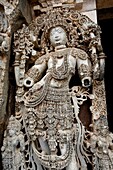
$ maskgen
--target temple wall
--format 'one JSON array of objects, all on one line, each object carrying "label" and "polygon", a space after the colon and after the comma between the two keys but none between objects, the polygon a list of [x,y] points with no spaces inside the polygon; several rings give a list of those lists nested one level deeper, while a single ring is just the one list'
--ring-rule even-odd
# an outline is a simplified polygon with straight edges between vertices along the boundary
[{"label": "temple wall", "polygon": [[[1,85],[0,90],[0,147],[3,145],[3,138],[7,138],[6,133],[8,122],[10,122],[9,126],[13,126],[13,123],[17,121],[17,125],[19,119],[22,115],[23,110],[24,106],[21,102],[23,99],[23,92],[25,89],[25,94],[29,87],[23,87],[26,83],[17,85],[19,80],[20,82],[24,80],[24,76],[28,76],[27,74],[32,74],[33,69],[27,73],[25,71],[28,70],[31,65],[35,65],[33,60],[37,61],[36,60],[36,56],[38,47],[36,40],[36,34],[32,39],[32,43],[26,28],[30,23],[38,17],[40,11],[46,13],[46,7],[48,11],[53,8],[57,9],[57,5],[60,9],[64,4],[64,10],[67,7],[72,5],[72,9],[75,1],[71,0],[52,1],[51,5],[49,1],[39,0],[38,4],[36,0],[23,1],[23,0],[8,1],[2,0],[4,1],[0,1],[0,16],[2,20],[2,24],[0,25],[0,84]],[[89,17],[89,19],[85,18],[87,22],[81,24],[82,29],[78,32],[78,36],[81,31],[85,44],[83,49],[82,45],[81,41],[79,47],[90,55],[90,51],[92,50],[92,57],[96,56],[95,54],[97,49],[99,57],[91,61],[94,65],[96,62],[100,62],[99,65],[103,64],[102,68],[100,68],[100,72],[103,70],[104,66],[101,59],[106,58],[101,45],[101,41],[98,32],[94,38],[94,34],[89,34],[91,36],[92,42],[91,46],[86,47],[90,40],[85,41],[84,34],[84,28],[87,30],[85,30],[88,34],[88,24],[90,23],[93,31],[93,25],[97,33],[96,27],[98,23],[98,17],[100,19],[113,18],[112,10],[113,6],[113,0],[76,0],[75,6],[75,10],[78,10],[82,19],[82,15]],[[100,82],[96,77],[93,81],[92,80],[93,84],[90,90],[91,94],[89,95],[86,91],[88,100],[86,102],[82,101],[85,103],[80,109],[80,114],[79,116],[80,120],[78,120],[80,126],[81,119],[83,124],[79,130],[84,131],[84,126],[91,131],[90,135],[94,142],[95,140],[95,135],[97,131],[96,127],[100,128],[100,123],[107,125],[106,118],[107,114],[106,105],[106,98],[104,83],[102,78]],[[19,145],[21,146],[21,141],[24,141],[23,136],[25,129],[21,129],[20,123],[17,128],[19,127],[22,134],[18,137]],[[80,55],[80,61],[77,63],[80,67],[84,61]],[[94,42],[96,38],[99,45],[98,46],[92,45]],[[80,28],[80,23],[75,22],[76,28]],[[29,63],[28,58],[31,54],[31,50],[34,58],[30,57],[30,61]],[[20,81],[18,77],[18,70],[21,71],[20,75],[21,79]],[[18,153],[24,157],[23,151],[25,148],[23,147],[23,150]],[[9,121],[11,115],[16,116]],[[0,169],[2,169],[2,161],[0,161]],[[101,11],[105,11],[107,8],[107,13],[105,14]],[[79,110],[78,103],[75,108]],[[41,165],[40,165],[38,170],[42,170]],[[44,51],[40,51],[40,57]],[[45,43],[40,42],[43,47]],[[26,64],[27,62],[28,66],[25,70]],[[87,75],[91,71],[89,68]],[[85,162],[83,157],[81,162]],[[26,43],[29,46],[26,49]],[[92,135],[92,131],[94,131],[94,136]],[[74,19],[70,22],[74,23]],[[35,34],[33,31],[31,28],[31,32]],[[70,47],[76,47],[72,45],[69,46]],[[28,110],[26,115],[30,113]],[[108,154],[104,159],[108,158]],[[89,20],[92,19],[93,23]],[[86,117],[82,114],[85,113]],[[98,16],[96,15],[98,10]],[[38,29],[41,29],[40,25]],[[71,33],[69,37],[72,37]],[[107,140],[109,141],[111,140],[111,138]],[[88,141],[86,145],[89,145]],[[74,165],[68,165],[71,167]],[[88,63],[87,60],[84,62]],[[101,75],[103,76],[103,71]],[[72,170],[68,168],[67,170]],[[16,126],[14,123],[14,127]],[[109,134],[107,137],[109,138]],[[97,140],[101,140],[101,138]],[[1,152],[5,152],[4,150]],[[80,92],[83,93],[84,91]],[[104,118],[103,120],[102,115]],[[38,161],[37,166],[38,168]],[[12,43],[15,42],[15,44]],[[108,142],[107,145],[108,148]],[[52,48],[48,47],[51,48],[47,52]]]}]

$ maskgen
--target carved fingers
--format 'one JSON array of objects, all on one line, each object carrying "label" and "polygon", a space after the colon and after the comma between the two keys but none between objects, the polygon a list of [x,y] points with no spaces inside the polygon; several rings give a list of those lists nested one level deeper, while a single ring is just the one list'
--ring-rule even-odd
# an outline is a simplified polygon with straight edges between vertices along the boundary
[{"label": "carved fingers", "polygon": [[36,83],[33,87],[29,89],[29,92],[33,93],[39,90],[43,87],[43,83],[41,82],[37,82],[39,83]]}]

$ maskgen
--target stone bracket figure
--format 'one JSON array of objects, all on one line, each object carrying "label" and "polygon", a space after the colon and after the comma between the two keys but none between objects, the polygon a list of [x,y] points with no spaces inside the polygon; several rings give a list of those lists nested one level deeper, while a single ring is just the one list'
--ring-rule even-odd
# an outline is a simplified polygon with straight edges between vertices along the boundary
[{"label": "stone bracket figure", "polygon": [[11,116],[9,120],[9,125],[8,123],[7,130],[5,132],[4,136],[4,140],[2,148],[1,147],[3,162],[2,160],[4,168],[5,169],[18,169],[20,168],[24,170],[25,168],[26,170],[25,166],[25,163],[24,158],[25,160],[24,153],[25,147],[24,136],[22,132],[20,131],[21,129],[21,125],[19,121],[18,120],[17,121],[15,117]]},{"label": "stone bracket figure", "polygon": [[[98,97],[100,93],[96,93],[95,87],[95,83],[103,82],[99,80],[103,77],[102,69],[104,68],[104,61],[105,56],[101,47],[100,38],[100,32],[99,27],[95,24],[87,17],[74,10],[65,8],[55,8],[43,12],[31,22],[28,26],[24,25],[14,35],[14,51],[15,57],[14,68],[16,84],[15,117],[21,124],[21,128],[18,133],[21,132],[21,137],[15,132],[14,136],[15,142],[13,145],[13,137],[7,133],[6,137],[4,137],[4,142],[10,141],[10,145],[6,145],[5,150],[3,148],[3,158],[5,153],[7,153],[7,149],[12,145],[14,151],[23,157],[24,162],[18,168],[19,162],[13,158],[12,155],[8,156],[13,160],[13,164],[10,160],[10,165],[15,168],[35,170],[36,169],[52,169],[81,170],[88,170],[88,165],[91,161],[90,159],[91,155],[88,152],[88,148],[90,153],[90,138],[86,138],[89,129],[93,131],[90,126],[85,128],[79,114],[83,114],[83,117],[87,116],[87,112],[90,112],[91,122],[91,126],[94,122],[94,116],[98,111],[100,116],[102,112],[100,107],[94,107],[95,102],[97,104],[102,97]],[[23,145],[23,150],[19,146]],[[98,108],[97,112],[93,109]],[[19,140],[23,135],[23,139]],[[4,157],[2,162],[5,162]],[[99,89],[102,87],[98,85]]]},{"label": "stone bracket figure", "polygon": [[[31,116],[31,112],[27,112],[27,115],[29,115],[32,122],[35,122],[34,131],[35,143],[38,140],[42,142],[40,143],[42,152],[43,154],[45,151],[44,147],[48,151],[47,146],[49,149],[48,155],[50,152],[51,158],[47,155],[40,154],[34,143],[33,148],[35,155],[41,162],[46,168],[50,168],[45,159],[50,159],[51,163],[50,163],[52,168],[57,168],[57,166],[62,168],[66,167],[67,170],[69,169],[74,170],[77,165],[76,159],[75,154],[76,156],[76,152],[74,149],[74,145],[70,143],[73,140],[74,136],[73,128],[74,124],[73,111],[71,105],[71,97],[69,94],[69,83],[72,76],[75,72],[75,68],[77,64],[77,66],[82,83],[82,87],[89,87],[91,84],[91,64],[88,58],[87,53],[82,50],[75,48],[67,48],[66,46],[67,40],[67,36],[65,30],[60,26],[56,26],[51,29],[49,34],[51,43],[55,49],[55,51],[47,54],[36,60],[36,64],[26,73],[25,78],[24,85],[27,86],[27,81],[31,79],[31,87],[33,82],[34,84],[29,91],[25,93],[24,98],[26,109],[31,107],[35,108],[34,109]],[[47,128],[46,134],[46,138],[48,145],[39,137],[38,133],[36,135],[35,128],[37,132],[39,127],[40,127],[40,123],[38,119],[41,119],[42,125],[42,135],[43,133],[44,123]],[[61,154],[60,158],[57,154],[58,151],[56,147],[58,146],[58,140]],[[84,158],[82,160],[82,165],[86,170],[86,164]],[[58,138],[61,134],[64,136],[62,140]],[[41,80],[42,73],[46,71],[45,75]],[[63,164],[62,158],[63,156],[65,159],[65,164]],[[59,161],[57,162],[53,162],[53,158],[54,160],[58,159]],[[29,129],[31,127],[29,122]],[[70,163],[67,162],[71,159]],[[33,74],[35,72],[38,74]],[[59,163],[61,161],[62,165]],[[29,134],[31,137],[30,131]],[[61,147],[63,144],[63,148]],[[68,155],[66,159],[67,153]]]}]

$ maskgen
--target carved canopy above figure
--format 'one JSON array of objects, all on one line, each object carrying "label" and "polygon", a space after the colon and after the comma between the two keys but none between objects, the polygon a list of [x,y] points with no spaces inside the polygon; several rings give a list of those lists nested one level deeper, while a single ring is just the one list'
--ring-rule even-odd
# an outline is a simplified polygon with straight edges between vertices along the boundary
[{"label": "carved canopy above figure", "polygon": [[[1,149],[2,153],[2,157],[3,169],[32,170],[54,169],[55,170],[87,170],[91,169],[96,170],[112,170],[113,168],[112,161],[113,157],[113,142],[112,144],[113,137],[108,130],[105,95],[104,82],[104,75],[105,55],[102,48],[100,36],[101,31],[99,26],[94,23],[90,19],[73,8],[69,8],[69,4],[74,4],[74,1],[32,1],[31,4],[38,4],[41,8],[39,8],[38,13],[30,23],[25,23],[14,33],[13,50],[14,61],[13,65],[14,69],[16,84],[15,109],[15,113],[10,117],[8,125],[4,135],[3,145]],[[62,4],[68,4],[68,6],[64,5]],[[12,19],[16,18],[15,15]],[[52,8],[50,8],[52,2]]]}]

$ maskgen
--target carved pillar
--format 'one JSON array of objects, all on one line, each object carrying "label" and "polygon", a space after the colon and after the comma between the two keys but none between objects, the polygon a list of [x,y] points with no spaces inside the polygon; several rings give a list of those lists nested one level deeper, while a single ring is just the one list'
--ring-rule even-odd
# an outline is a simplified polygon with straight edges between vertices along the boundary
[{"label": "carved pillar", "polygon": [[6,114],[7,110],[6,110],[8,95],[8,81],[9,83],[8,74],[9,65],[10,53],[10,47],[11,43],[10,32],[8,22],[8,20],[5,13],[4,7],[0,4],[0,125],[1,131],[0,142],[1,144],[2,135],[4,128],[5,119],[7,112]]},{"label": "carved pillar", "polygon": [[[10,51],[10,47],[11,43],[10,32],[9,28],[8,19],[5,12],[4,6],[0,4],[0,130],[0,147],[2,146],[3,134],[4,131],[6,126],[7,118],[7,107],[8,97],[9,81],[9,67]],[[1,161],[0,163],[0,168],[1,166]]]},{"label": "carved pillar", "polygon": [[93,21],[96,23],[97,23],[97,13],[96,4],[96,0],[89,0],[85,1],[85,0],[83,2],[82,8],[80,10],[83,14],[87,16]]}]

